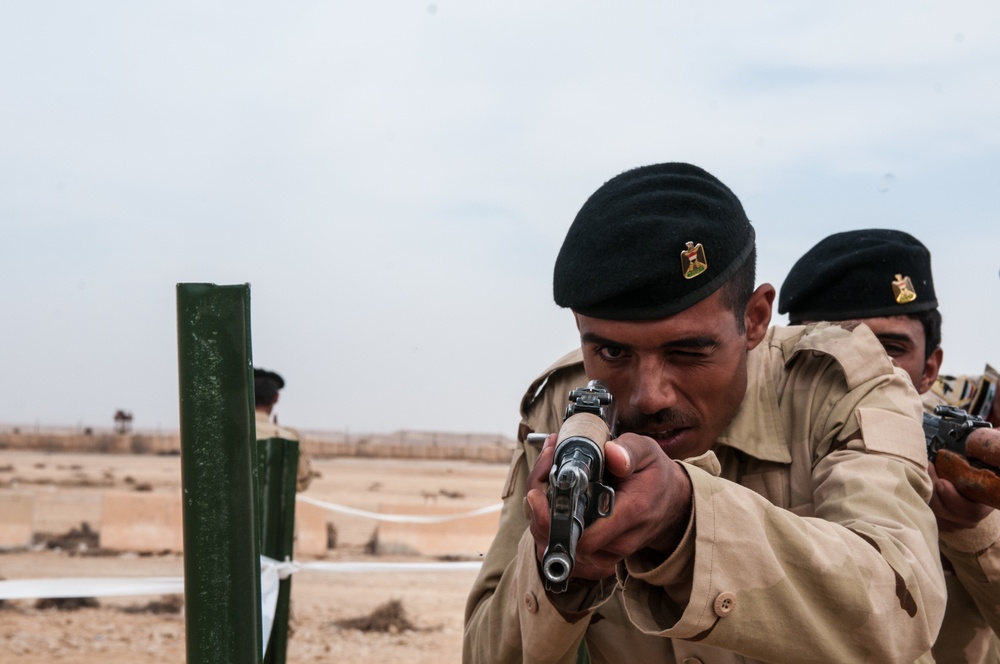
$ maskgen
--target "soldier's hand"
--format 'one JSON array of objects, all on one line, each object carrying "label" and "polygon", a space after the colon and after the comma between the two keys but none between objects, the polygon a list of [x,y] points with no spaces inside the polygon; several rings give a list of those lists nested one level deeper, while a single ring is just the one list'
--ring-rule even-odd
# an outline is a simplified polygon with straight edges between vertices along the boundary
[{"label": "soldier's hand", "polygon": [[[668,457],[652,439],[629,433],[605,446],[606,482],[615,488],[614,511],[609,517],[598,519],[585,530],[578,543],[572,577],[596,580],[614,575],[616,565],[625,557],[643,549],[652,549],[665,557],[674,550],[687,526],[691,504],[691,486],[689,478],[680,465]],[[540,560],[547,545],[550,518],[546,479],[553,460],[555,437],[551,436],[547,441],[528,479],[527,503],[530,510],[531,530]]]},{"label": "soldier's hand", "polygon": [[526,515],[530,520],[530,530],[535,540],[537,557],[539,561],[543,558],[544,552],[548,544],[548,537],[551,519],[550,508],[548,497],[548,477],[554,461],[554,451],[556,446],[558,435],[552,432],[548,437],[527,479],[527,493],[525,499]]},{"label": "soldier's hand", "polygon": [[613,480],[616,491],[615,515],[621,511],[622,518],[616,529],[607,528],[607,533],[600,533],[607,540],[614,543],[614,550],[621,552],[623,557],[648,547],[666,556],[673,552],[686,529],[690,515],[692,487],[687,473],[679,463],[668,457],[653,439],[633,433],[626,433],[606,446],[606,471],[618,479]]},{"label": "soldier's hand", "polygon": [[968,499],[961,495],[952,483],[946,479],[938,477],[934,464],[928,463],[928,471],[932,481],[933,491],[930,506],[936,518],[939,530],[943,532],[953,532],[959,530],[973,528],[993,511],[991,507]]}]

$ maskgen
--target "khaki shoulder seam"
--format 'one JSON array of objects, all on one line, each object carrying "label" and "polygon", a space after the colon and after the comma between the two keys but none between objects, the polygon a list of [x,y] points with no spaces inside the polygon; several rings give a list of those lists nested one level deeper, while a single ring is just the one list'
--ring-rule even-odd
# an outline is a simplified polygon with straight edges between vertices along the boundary
[{"label": "khaki shoulder seam", "polygon": [[539,376],[531,383],[522,399],[520,408],[522,416],[525,416],[529,410],[531,405],[543,391],[546,384],[552,376],[566,369],[582,364],[582,349],[576,348],[559,359],[551,365]]},{"label": "khaki shoulder seam", "polygon": [[786,364],[791,361],[799,354],[805,352],[821,353],[834,359],[844,372],[848,385],[848,389],[853,389],[877,377],[892,374],[895,367],[878,340],[868,327],[863,325],[843,325],[823,322],[809,325],[802,328],[791,328],[798,330],[799,334],[791,335],[785,339],[785,350]]}]

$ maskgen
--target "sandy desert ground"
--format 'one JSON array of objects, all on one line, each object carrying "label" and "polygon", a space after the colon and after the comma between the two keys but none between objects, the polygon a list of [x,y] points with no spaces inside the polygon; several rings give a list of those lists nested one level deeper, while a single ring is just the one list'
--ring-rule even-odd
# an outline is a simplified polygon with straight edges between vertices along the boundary
[{"label": "sandy desert ground", "polygon": [[[464,602],[475,571],[400,573],[334,573],[303,571],[292,577],[293,635],[289,643],[288,662],[369,662],[406,661],[414,664],[460,662]],[[39,608],[34,600],[7,601],[0,609],[0,661],[9,664],[72,662],[83,664],[172,663],[185,661],[184,613],[170,611],[169,596],[98,598],[98,606],[74,610]],[[62,535],[86,522],[95,531],[100,529],[100,491],[141,486],[151,491],[176,491],[180,485],[180,458],[156,456],[63,454],[0,451],[0,492],[30,490],[36,494],[36,531]],[[380,503],[421,504],[430,501],[472,509],[498,502],[507,465],[446,461],[319,459],[312,463],[317,476],[305,495],[374,512]],[[145,555],[50,549],[40,544],[28,549],[0,551],[0,576],[11,579],[105,576],[182,576],[184,563],[180,554]],[[376,526],[369,518],[330,514],[338,542],[323,561],[429,561],[421,556],[376,557],[364,552]],[[378,607],[396,599],[415,630],[367,632],[337,626],[339,621],[368,616]]]}]

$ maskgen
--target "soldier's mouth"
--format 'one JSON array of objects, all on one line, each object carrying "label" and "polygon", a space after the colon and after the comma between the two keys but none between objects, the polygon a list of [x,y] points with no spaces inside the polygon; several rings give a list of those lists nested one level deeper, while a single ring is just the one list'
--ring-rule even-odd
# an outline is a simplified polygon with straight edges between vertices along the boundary
[{"label": "soldier's mouth", "polygon": [[668,456],[674,457],[679,449],[684,445],[691,429],[688,427],[681,427],[663,431],[649,432],[635,432],[641,435],[646,436],[653,439]]}]

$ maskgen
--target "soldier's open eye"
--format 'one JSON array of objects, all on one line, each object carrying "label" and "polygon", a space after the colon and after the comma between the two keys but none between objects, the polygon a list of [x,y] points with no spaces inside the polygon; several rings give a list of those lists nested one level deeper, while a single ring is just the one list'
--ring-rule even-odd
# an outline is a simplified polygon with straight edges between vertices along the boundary
[{"label": "soldier's open eye", "polygon": [[605,360],[611,360],[620,359],[624,354],[624,349],[616,346],[609,346],[601,346],[597,348],[596,353]]},{"label": "soldier's open eye", "polygon": [[885,350],[890,357],[899,357],[906,354],[906,349],[900,345],[894,344],[883,344]]}]

